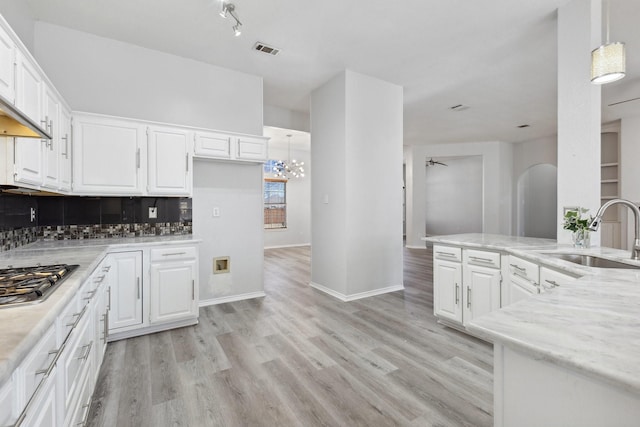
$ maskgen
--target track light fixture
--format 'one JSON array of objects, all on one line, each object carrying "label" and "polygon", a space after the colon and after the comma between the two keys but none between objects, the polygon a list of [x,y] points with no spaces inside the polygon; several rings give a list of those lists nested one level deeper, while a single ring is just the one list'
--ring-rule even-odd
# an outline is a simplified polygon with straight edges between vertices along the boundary
[{"label": "track light fixture", "polygon": [[226,1],[221,1],[221,8],[220,15],[222,18],[226,18],[230,15],[237,23],[232,27],[235,36],[241,36],[241,30],[242,24],[239,19],[235,11],[235,5],[231,3],[227,3]]}]

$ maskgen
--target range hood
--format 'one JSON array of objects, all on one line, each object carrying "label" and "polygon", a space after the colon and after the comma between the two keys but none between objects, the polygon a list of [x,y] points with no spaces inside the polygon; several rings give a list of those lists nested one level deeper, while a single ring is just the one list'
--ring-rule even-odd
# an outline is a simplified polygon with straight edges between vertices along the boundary
[{"label": "range hood", "polygon": [[7,99],[0,95],[0,136],[21,137],[25,137],[45,139],[52,139],[51,135],[16,107]]}]

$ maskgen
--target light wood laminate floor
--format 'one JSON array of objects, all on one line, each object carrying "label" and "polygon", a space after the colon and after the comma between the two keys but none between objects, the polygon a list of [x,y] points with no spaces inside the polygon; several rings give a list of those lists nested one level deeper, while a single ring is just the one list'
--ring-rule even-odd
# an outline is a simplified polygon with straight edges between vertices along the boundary
[{"label": "light wood laminate floor", "polygon": [[303,247],[265,250],[265,298],[256,299],[201,308],[198,325],[110,343],[99,377],[89,418],[90,426],[472,426],[492,426],[492,345],[437,324],[433,315],[431,251],[405,249],[405,290],[347,303],[341,302],[310,287],[310,248]]}]

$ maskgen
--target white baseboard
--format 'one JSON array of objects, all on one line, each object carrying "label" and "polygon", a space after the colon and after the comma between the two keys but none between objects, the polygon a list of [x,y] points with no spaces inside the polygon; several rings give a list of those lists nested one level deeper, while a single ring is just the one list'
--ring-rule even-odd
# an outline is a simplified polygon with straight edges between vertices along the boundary
[{"label": "white baseboard", "polygon": [[318,290],[334,297],[344,302],[348,302],[360,299],[383,294],[397,291],[404,290],[404,285],[394,285],[387,287],[364,292],[354,294],[346,295],[324,286],[311,281],[310,286]]},{"label": "white baseboard", "polygon": [[124,331],[110,331],[106,342],[110,342],[154,333],[166,330],[198,324],[198,317],[156,325],[153,325],[136,329],[135,327]]},{"label": "white baseboard", "polygon": [[425,250],[427,249],[425,245],[418,246],[410,245],[405,245],[406,248],[411,249],[420,249]]},{"label": "white baseboard", "polygon": [[259,291],[260,292],[255,292],[236,295],[231,296],[208,299],[199,301],[199,307],[203,307],[213,305],[238,301],[257,298],[264,297],[266,296],[265,292]]},{"label": "white baseboard", "polygon": [[309,243],[302,243],[300,244],[281,245],[271,246],[265,246],[264,249],[276,249],[285,248],[302,247],[311,246],[311,244]]}]

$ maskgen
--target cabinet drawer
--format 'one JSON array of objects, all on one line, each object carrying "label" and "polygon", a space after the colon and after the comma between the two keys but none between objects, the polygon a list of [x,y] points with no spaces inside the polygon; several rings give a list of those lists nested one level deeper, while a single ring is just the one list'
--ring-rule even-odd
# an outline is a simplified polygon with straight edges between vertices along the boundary
[{"label": "cabinet drawer", "polygon": [[70,409],[70,405],[75,401],[75,396],[79,389],[83,375],[87,370],[90,365],[93,358],[94,345],[93,336],[93,330],[89,315],[84,315],[70,338],[70,343],[66,348],[64,352],[64,366],[62,370],[63,376],[63,385],[65,400],[65,412]]},{"label": "cabinet drawer", "polygon": [[568,274],[559,272],[545,267],[540,267],[540,280],[541,290],[544,291],[552,289],[556,287],[560,286],[565,283],[569,283],[575,281],[576,279],[575,277]]},{"label": "cabinet drawer", "polygon": [[500,255],[498,252],[494,252],[477,250],[465,249],[464,252],[464,257],[465,263],[493,268],[500,268]]},{"label": "cabinet drawer", "polygon": [[514,275],[528,280],[534,283],[539,284],[539,270],[538,265],[529,261],[510,255],[509,258],[509,269],[510,275]]},{"label": "cabinet drawer", "polygon": [[79,298],[77,294],[67,305],[63,312],[58,317],[58,329],[59,333],[58,342],[61,345],[77,323],[82,315],[82,310],[84,307],[84,303],[82,309],[79,305]]},{"label": "cabinet drawer", "polygon": [[462,255],[461,257],[462,252],[461,248],[456,247],[442,246],[438,245],[434,245],[433,250],[434,258],[443,260],[456,261],[460,262],[462,259]]},{"label": "cabinet drawer", "polygon": [[45,376],[48,370],[51,368],[58,350],[56,343],[55,325],[52,325],[27,357],[21,366],[21,371],[24,381],[24,395],[25,400],[22,402],[27,402]]},{"label": "cabinet drawer", "polygon": [[197,257],[197,251],[195,247],[168,247],[164,248],[152,249],[150,252],[150,258],[152,262],[164,261],[168,261],[178,259],[192,259]]},{"label": "cabinet drawer", "polygon": [[223,134],[212,133],[196,132],[194,137],[195,141],[194,150],[194,156],[198,157],[230,159],[231,157],[231,143],[232,141],[231,136]]}]

